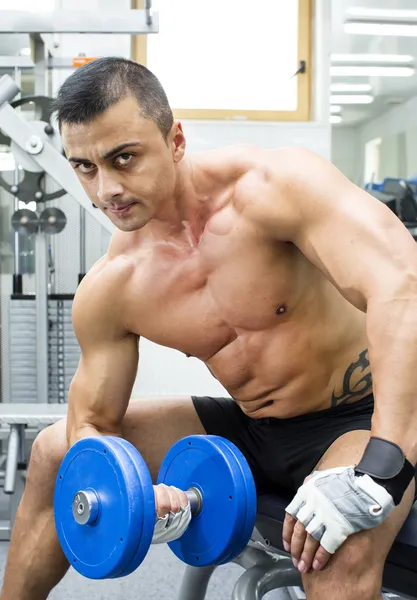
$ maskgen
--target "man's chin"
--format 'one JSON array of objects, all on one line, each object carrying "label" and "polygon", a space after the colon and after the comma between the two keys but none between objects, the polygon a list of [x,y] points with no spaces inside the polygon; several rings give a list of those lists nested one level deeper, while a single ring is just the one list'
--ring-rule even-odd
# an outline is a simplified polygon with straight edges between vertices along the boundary
[{"label": "man's chin", "polygon": [[147,221],[133,220],[110,219],[117,229],[123,232],[130,232],[137,231],[143,228],[147,223]]}]

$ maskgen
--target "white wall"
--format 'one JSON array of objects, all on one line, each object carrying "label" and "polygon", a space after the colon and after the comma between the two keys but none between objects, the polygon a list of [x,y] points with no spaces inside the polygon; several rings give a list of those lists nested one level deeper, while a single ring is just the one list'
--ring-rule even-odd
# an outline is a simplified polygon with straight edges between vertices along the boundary
[{"label": "white wall", "polygon": [[417,95],[403,104],[392,108],[382,115],[363,124],[359,129],[361,160],[363,161],[365,143],[380,136],[381,140],[381,178],[385,176],[410,177],[417,175]]},{"label": "white wall", "polygon": [[407,177],[406,135],[404,131],[396,134],[387,136],[383,133],[380,146],[380,164],[379,171],[380,179],[384,179],[386,177]]},{"label": "white wall", "polygon": [[358,128],[351,126],[338,126],[332,128],[332,135],[331,162],[347,177],[355,184],[361,185],[362,173],[362,168],[360,160],[358,156],[360,142]]},{"label": "white wall", "polygon": [[416,118],[414,127],[406,130],[405,135],[405,150],[407,159],[406,160],[406,177],[417,179],[417,120]]}]

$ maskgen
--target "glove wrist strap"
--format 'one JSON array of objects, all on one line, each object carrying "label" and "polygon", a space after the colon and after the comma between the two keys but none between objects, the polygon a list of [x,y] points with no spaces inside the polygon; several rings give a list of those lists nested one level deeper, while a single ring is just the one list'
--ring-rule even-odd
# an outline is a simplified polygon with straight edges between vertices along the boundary
[{"label": "glove wrist strap", "polygon": [[399,504],[409,484],[415,476],[416,470],[414,466],[407,460],[402,450],[397,444],[381,438],[375,437],[371,437],[366,448],[363,456],[359,463],[354,469],[356,475],[362,475],[367,474],[377,483],[386,489],[393,499],[396,506]]}]

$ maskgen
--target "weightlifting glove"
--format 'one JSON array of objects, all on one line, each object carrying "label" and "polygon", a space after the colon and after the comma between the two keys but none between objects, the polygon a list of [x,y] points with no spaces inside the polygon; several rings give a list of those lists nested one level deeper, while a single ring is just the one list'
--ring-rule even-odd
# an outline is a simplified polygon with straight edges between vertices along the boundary
[{"label": "weightlifting glove", "polygon": [[416,467],[411,464],[400,447],[391,441],[382,438],[371,436],[361,460],[356,467],[343,467],[314,472],[312,476],[298,491],[295,497],[286,510],[290,514],[304,525],[309,533],[330,553],[334,553],[350,534],[375,527],[384,521],[395,506],[400,503],[405,492],[416,473]]},{"label": "weightlifting glove", "polygon": [[301,486],[291,503],[287,506],[286,511],[304,525],[308,533],[319,542],[326,551],[333,554],[352,533],[375,527],[384,521],[395,506],[393,498],[386,489],[377,483],[367,474],[359,475],[355,474],[355,468],[351,466],[334,468],[321,471],[315,471],[309,480]]},{"label": "weightlifting glove", "polygon": [[185,508],[181,507],[179,512],[177,513],[170,512],[163,517],[158,517],[155,526],[152,541],[153,544],[167,543],[181,537],[187,529],[192,517],[190,503]]}]

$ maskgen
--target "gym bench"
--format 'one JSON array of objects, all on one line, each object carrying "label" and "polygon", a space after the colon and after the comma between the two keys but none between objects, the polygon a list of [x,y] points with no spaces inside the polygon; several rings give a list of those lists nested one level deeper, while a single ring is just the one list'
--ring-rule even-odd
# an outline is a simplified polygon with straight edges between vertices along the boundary
[{"label": "gym bench", "polygon": [[[286,507],[292,498],[286,490],[275,494],[263,495],[259,497],[255,532],[248,546],[233,562],[246,569],[235,585],[231,600],[261,600],[269,591],[281,589],[280,599],[294,600],[305,597],[297,594],[292,587],[302,585],[300,572],[293,566],[292,560],[282,546],[282,531]],[[413,507],[389,554],[384,571],[383,582],[384,590],[412,599],[417,599],[417,501]],[[177,600],[204,600],[210,578],[216,567],[208,567],[202,568],[187,566],[183,578]]]},{"label": "gym bench", "polygon": [[3,492],[10,496],[8,513],[9,519],[0,521],[0,540],[5,541],[10,540],[10,536],[13,526],[17,509],[24,490],[26,470],[26,441],[34,439],[41,429],[56,422],[66,416],[67,410],[67,404],[29,403],[0,403],[0,440],[7,439],[6,462],[4,474]]}]

